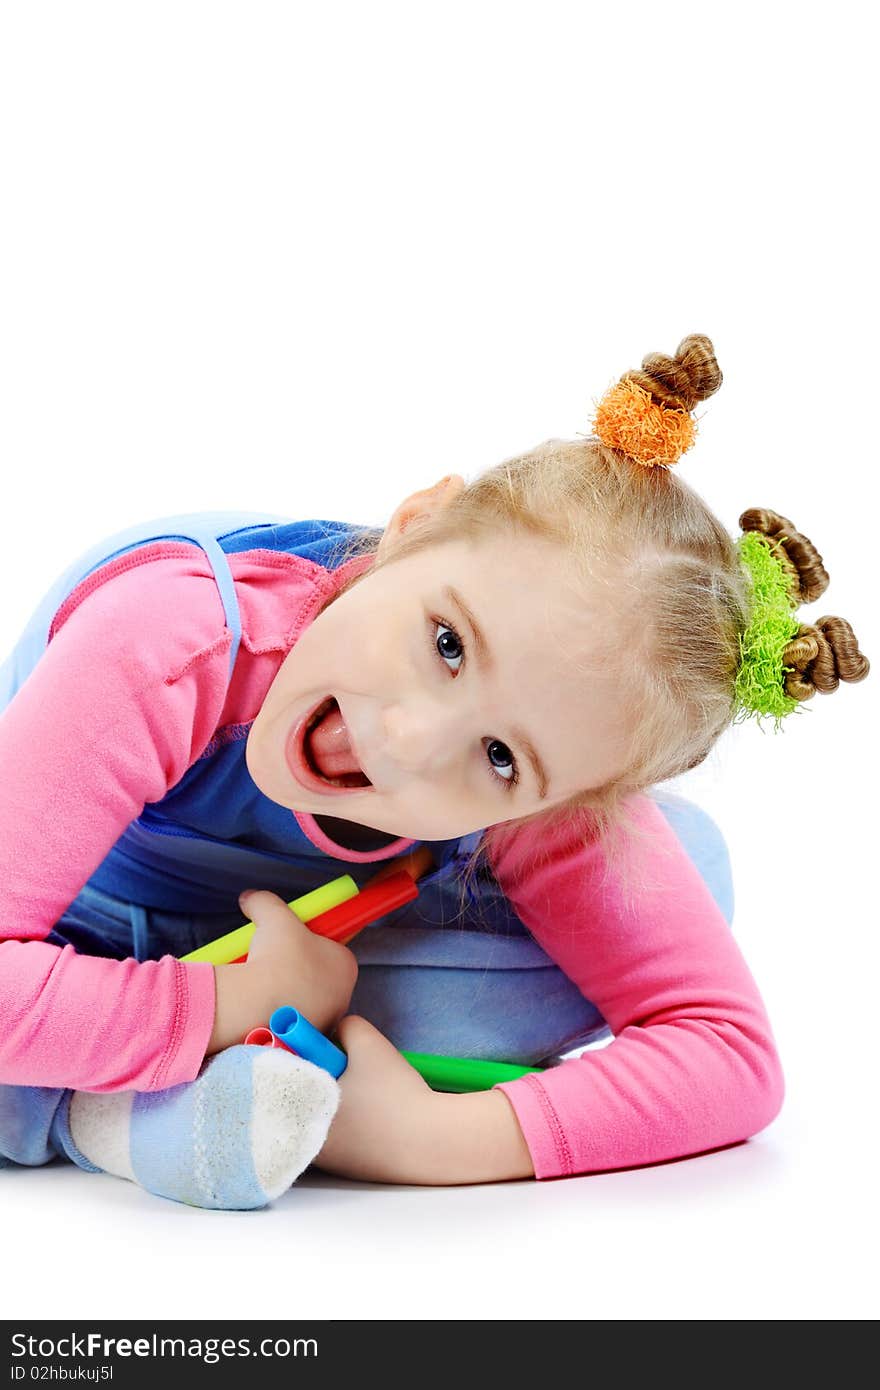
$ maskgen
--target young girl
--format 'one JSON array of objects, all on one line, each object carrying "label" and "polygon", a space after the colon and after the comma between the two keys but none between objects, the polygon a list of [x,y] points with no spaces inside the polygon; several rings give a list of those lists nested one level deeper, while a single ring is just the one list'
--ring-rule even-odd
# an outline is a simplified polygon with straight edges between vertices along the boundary
[{"label": "young girl", "polygon": [[[815,692],[864,678],[869,668],[847,621],[833,616],[800,625],[792,610],[823,593],[829,580],[816,549],[785,517],[764,508],[742,513],[737,541],[670,468],[694,441],[693,409],[722,383],[710,340],[692,334],[671,358],[653,353],[602,397],[591,438],[548,442],[468,483],[455,474],[401,502],[386,529],[226,513],[164,518],[108,539],[75,562],[47,594],[0,673],[0,878],[0,1162],[43,1164],[55,1156],[130,1179],[159,1194],[205,1207],[257,1208],[281,1193],[309,1163],[353,1178],[429,1185],[556,1177],[659,1162],[742,1141],[770,1123],[783,1101],[783,1075],[761,997],[729,929],[732,901],[725,845],[712,820],[685,800],[652,796],[648,789],[701,763],[730,722],[753,714],[781,720]],[[343,946],[314,935],[285,904],[345,871],[360,885],[425,846],[435,866],[419,882],[419,897]],[[281,1004],[293,1004],[349,1054],[341,1080],[287,1052],[241,1044]],[[510,1060],[547,1069],[468,1095],[433,1092],[399,1050]],[[247,963],[214,967],[177,958],[249,919],[258,924]],[[612,1043],[562,1060],[561,1054],[611,1034]]]}]

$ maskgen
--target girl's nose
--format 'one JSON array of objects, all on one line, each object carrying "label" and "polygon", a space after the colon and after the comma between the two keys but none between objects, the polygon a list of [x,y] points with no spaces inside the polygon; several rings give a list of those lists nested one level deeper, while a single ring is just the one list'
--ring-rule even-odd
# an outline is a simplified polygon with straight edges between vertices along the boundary
[{"label": "girl's nose", "polygon": [[436,774],[442,767],[444,761],[459,755],[464,734],[462,712],[448,710],[429,700],[406,704],[400,703],[389,706],[383,715],[384,755],[395,768],[410,775]]}]

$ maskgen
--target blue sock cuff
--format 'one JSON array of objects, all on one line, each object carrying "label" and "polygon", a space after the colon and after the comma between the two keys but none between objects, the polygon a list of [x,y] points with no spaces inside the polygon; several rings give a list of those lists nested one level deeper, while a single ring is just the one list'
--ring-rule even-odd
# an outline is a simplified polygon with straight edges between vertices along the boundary
[{"label": "blue sock cuff", "polygon": [[85,1157],[77,1147],[72,1137],[69,1122],[69,1112],[73,1091],[67,1090],[57,1108],[50,1129],[50,1137],[57,1150],[64,1153],[73,1162],[86,1171],[99,1173],[104,1171]]}]

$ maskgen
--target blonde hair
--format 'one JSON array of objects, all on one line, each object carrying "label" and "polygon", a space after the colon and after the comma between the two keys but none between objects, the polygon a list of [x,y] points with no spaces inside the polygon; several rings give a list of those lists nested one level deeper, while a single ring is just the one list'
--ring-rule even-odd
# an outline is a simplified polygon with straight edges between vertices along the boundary
[{"label": "blonde hair", "polygon": [[[700,765],[737,713],[734,685],[741,657],[740,641],[752,612],[751,578],[736,551],[733,537],[694,490],[667,467],[649,467],[593,436],[571,440],[552,439],[489,468],[422,524],[412,524],[373,569],[383,568],[429,547],[464,538],[478,545],[482,539],[509,533],[515,557],[517,536],[531,536],[565,550],[575,575],[602,587],[618,619],[601,663],[621,691],[621,715],[633,731],[626,766],[606,784],[584,790],[550,808],[488,827],[467,869],[473,870],[484,852],[528,824],[582,828],[585,837],[602,839],[608,862],[633,891],[635,865],[627,853],[642,837],[632,817],[631,797]],[[799,700],[836,689],[840,680],[862,680],[870,668],[847,621],[827,616],[801,628],[786,650],[786,689]],[[691,334],[672,359],[651,353],[640,370],[620,378],[650,389],[657,404],[688,410],[717,389],[722,379],[708,338]],[[828,575],[813,543],[775,510],[752,508],[739,517],[742,530],[760,530],[779,541],[802,602],[813,602],[828,585]],[[381,531],[354,530],[343,558],[375,553]],[[363,573],[344,585],[335,598],[362,579]]]}]

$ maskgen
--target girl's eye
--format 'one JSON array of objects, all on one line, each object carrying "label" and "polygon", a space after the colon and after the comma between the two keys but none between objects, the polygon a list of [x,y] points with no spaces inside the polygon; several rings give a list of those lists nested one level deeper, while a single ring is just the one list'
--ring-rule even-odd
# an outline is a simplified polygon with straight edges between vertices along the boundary
[{"label": "girl's eye", "polygon": [[464,652],[463,645],[456,631],[439,620],[432,620],[435,630],[440,629],[441,637],[435,637],[435,645],[439,654],[445,663],[449,660],[456,660],[459,664],[452,669],[455,675],[464,663]]},{"label": "girl's eye", "polygon": [[[430,625],[433,633],[432,644],[434,651],[444,665],[456,676],[465,664],[465,653],[463,644],[455,629],[441,619],[432,619]],[[495,739],[487,739],[490,764],[484,764],[489,770],[489,775],[495,783],[502,783],[506,790],[511,791],[520,780],[515,757],[505,743]],[[499,773],[498,769],[507,766],[507,773]],[[454,668],[449,666],[451,660],[458,663]]]}]

